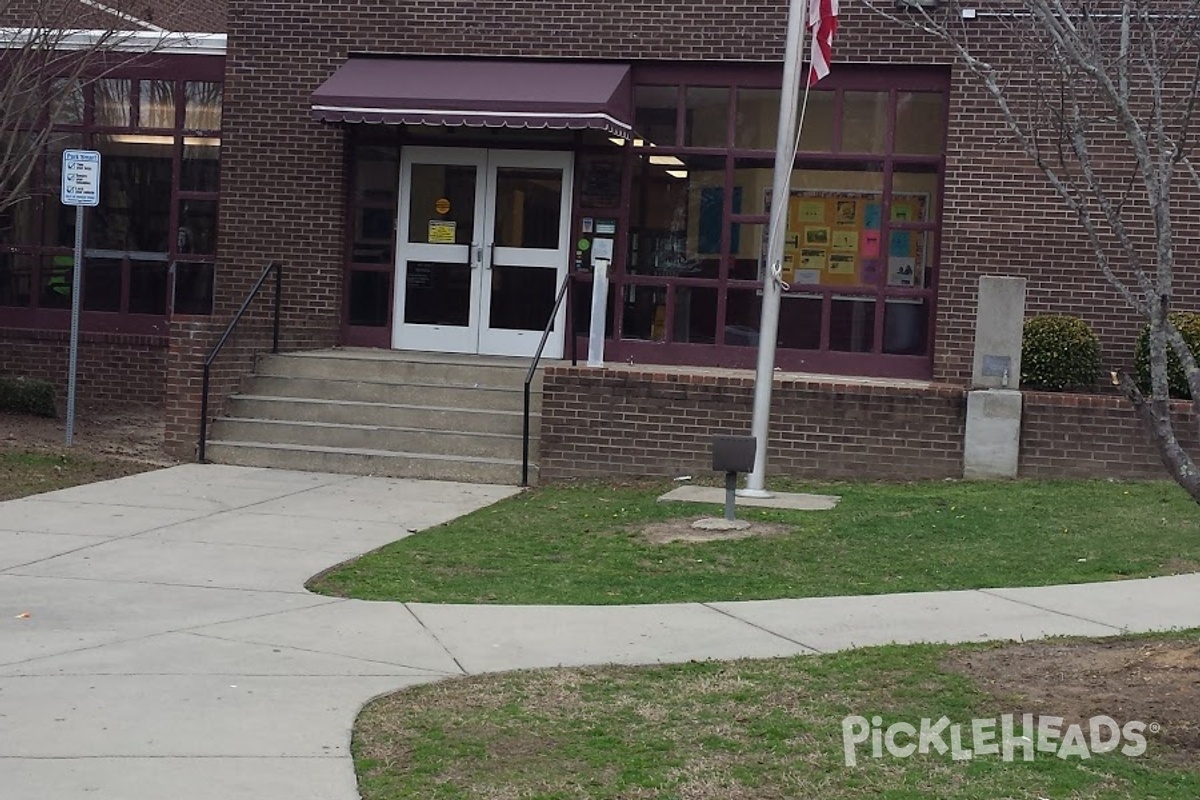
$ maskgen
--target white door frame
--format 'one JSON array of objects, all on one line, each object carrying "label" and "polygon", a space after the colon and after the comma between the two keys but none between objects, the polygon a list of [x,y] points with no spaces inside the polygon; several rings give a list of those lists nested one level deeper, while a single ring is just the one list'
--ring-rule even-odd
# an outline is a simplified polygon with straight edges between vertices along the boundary
[{"label": "white door frame", "polygon": [[[533,356],[543,331],[521,331],[491,328],[489,323],[493,265],[527,266],[554,269],[556,294],[567,271],[571,244],[569,240],[573,197],[573,153],[568,151],[536,151],[443,147],[404,147],[401,158],[399,204],[396,231],[395,282],[393,305],[392,348],[397,349],[526,356]],[[563,178],[557,249],[494,247],[498,171],[506,167],[521,167],[562,169]],[[414,164],[462,165],[476,167],[474,222],[470,245],[433,244],[408,241],[412,198],[411,183]],[[468,322],[466,326],[412,324],[404,322],[408,262],[471,265]],[[565,304],[559,309],[543,355],[558,359],[563,352],[566,311]]]},{"label": "white door frame", "polygon": [[[483,149],[406,147],[402,151],[400,175],[400,199],[396,229],[396,252],[392,344],[395,349],[420,350],[466,353],[476,353],[478,338],[480,269],[480,246],[484,222],[484,200],[482,180],[486,171],[487,151]],[[411,185],[414,164],[476,166],[476,185],[474,201],[474,222],[469,245],[433,244],[409,241],[412,198]],[[413,324],[405,322],[405,304],[409,261],[442,264],[469,265],[471,269],[468,320],[467,326]]]},{"label": "white door frame", "polygon": [[[486,192],[484,271],[481,289],[481,308],[479,352],[485,354],[533,356],[544,330],[529,331],[492,328],[489,321],[492,296],[492,270],[497,264],[550,269],[554,270],[554,296],[560,287],[567,270],[571,244],[569,240],[573,192],[573,153],[568,151],[533,151],[491,150],[489,156]],[[495,246],[496,201],[499,170],[508,167],[548,168],[562,170],[562,188],[557,249],[521,248]],[[547,357],[560,358],[563,351],[566,302],[559,309],[544,352]]]}]

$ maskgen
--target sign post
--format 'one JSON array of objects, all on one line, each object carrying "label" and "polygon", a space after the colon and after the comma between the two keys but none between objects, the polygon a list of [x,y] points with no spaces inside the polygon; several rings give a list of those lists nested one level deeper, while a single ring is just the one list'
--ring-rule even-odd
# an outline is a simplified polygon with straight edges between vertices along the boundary
[{"label": "sign post", "polygon": [[75,420],[76,381],[83,258],[83,213],[85,207],[99,206],[101,155],[98,151],[68,150],[63,151],[61,198],[63,205],[74,206],[76,210],[74,252],[74,262],[71,293],[72,305],[70,332],[66,440],[67,447],[72,446]]}]

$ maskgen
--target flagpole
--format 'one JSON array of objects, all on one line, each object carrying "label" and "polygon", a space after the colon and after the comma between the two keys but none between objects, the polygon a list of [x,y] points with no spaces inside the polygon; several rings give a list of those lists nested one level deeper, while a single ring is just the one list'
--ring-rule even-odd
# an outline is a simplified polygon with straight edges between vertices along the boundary
[{"label": "flagpole", "polygon": [[796,135],[801,66],[802,35],[807,9],[807,0],[790,0],[778,129],[768,234],[768,250],[763,280],[762,306],[753,408],[752,433],[756,441],[755,463],[741,495],[752,497],[769,497],[765,483],[770,410],[781,295],[781,274],[786,228],[785,221],[789,204],[791,175],[795,156],[792,145]]}]

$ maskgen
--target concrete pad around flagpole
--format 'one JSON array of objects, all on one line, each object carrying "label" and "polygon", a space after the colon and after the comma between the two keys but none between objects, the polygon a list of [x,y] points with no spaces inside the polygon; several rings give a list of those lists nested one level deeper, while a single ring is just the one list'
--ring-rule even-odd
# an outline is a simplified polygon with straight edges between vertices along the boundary
[{"label": "concrete pad around flagpole", "polygon": [[[764,498],[739,496],[737,502],[738,506],[812,511],[832,510],[842,498],[838,496],[779,492],[773,492],[772,496]],[[725,503],[725,491],[722,487],[689,486],[678,487],[658,498],[662,502],[689,502],[722,505]]]}]

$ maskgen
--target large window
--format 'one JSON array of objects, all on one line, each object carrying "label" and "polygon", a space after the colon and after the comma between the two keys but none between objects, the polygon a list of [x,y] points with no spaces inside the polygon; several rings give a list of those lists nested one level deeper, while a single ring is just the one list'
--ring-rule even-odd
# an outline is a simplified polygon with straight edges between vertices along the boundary
[{"label": "large window", "polygon": [[[945,72],[921,69],[873,71],[844,68],[810,93],[789,195],[783,273],[789,287],[782,300],[778,341],[780,366],[800,369],[920,377],[930,372],[947,92]],[[635,96],[637,138],[623,152],[624,167],[630,172],[625,259],[614,266],[616,356],[620,358],[750,365],[758,344],[773,169],[780,94],[762,69],[723,77],[700,66],[687,73],[675,66],[661,80],[651,67],[639,72]]]},{"label": "large window", "polygon": [[[58,197],[63,149],[97,149],[102,155],[100,206],[85,211],[84,261],[81,279],[85,328],[138,333],[162,333],[171,315],[212,314],[215,274],[222,91],[220,80],[167,78],[172,60],[164,57],[151,73],[106,77],[81,86],[50,121],[54,129],[35,172],[36,192],[0,222],[0,313],[6,324],[50,328],[68,325],[74,267],[75,209],[62,206]],[[218,77],[220,67],[206,62],[196,77]]]}]

